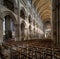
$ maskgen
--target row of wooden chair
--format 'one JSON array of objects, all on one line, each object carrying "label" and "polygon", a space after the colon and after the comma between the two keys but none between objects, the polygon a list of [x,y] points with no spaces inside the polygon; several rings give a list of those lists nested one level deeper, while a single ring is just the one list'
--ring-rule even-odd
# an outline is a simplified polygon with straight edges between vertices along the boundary
[{"label": "row of wooden chair", "polygon": [[[29,40],[29,41],[8,41],[2,44],[2,46],[3,48],[2,49],[3,52],[4,50],[9,50],[10,53],[9,53],[9,56],[6,54],[4,55],[4,53],[2,52],[3,55],[5,56],[5,59],[53,59],[54,58],[54,59],[59,59],[60,57],[59,57],[60,56],[60,53],[59,53],[60,52],[60,49],[59,48],[51,47],[50,45],[47,44],[50,44],[51,43],[51,41],[46,41],[45,40],[43,41],[43,40]],[[44,42],[46,42],[44,43]],[[45,45],[47,45],[45,46]],[[5,55],[6,55],[6,56]]]},{"label": "row of wooden chair", "polygon": [[21,55],[23,59],[25,58],[26,59],[26,58],[30,59],[28,58],[33,59],[42,59],[40,58],[44,59],[48,59],[46,58],[50,59],[54,59],[53,58],[59,59],[60,57],[59,58],[57,54],[56,57],[53,51],[53,49],[40,48],[30,47],[32,48],[22,48],[21,53],[19,50],[20,54],[19,57]]}]

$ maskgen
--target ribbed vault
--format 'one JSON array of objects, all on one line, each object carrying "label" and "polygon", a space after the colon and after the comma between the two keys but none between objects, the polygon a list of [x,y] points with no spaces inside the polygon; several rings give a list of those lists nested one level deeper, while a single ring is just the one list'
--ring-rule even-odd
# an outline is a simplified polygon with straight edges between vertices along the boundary
[{"label": "ribbed vault", "polygon": [[36,9],[40,16],[41,16],[42,20],[44,20],[44,21],[51,18],[51,14],[52,8],[51,10],[52,6],[51,8],[52,3],[51,5],[51,0],[32,0],[32,2],[34,5]]}]

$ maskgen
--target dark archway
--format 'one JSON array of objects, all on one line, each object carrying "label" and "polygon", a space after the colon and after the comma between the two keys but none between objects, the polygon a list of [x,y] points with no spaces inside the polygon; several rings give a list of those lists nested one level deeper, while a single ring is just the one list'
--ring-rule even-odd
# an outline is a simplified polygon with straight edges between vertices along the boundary
[{"label": "dark archway", "polygon": [[12,33],[16,32],[15,31],[15,28],[13,19],[10,15],[6,15],[4,18],[3,23],[3,31],[4,35],[3,33],[4,41],[5,41],[9,40],[13,38],[13,35],[16,35]]},{"label": "dark archway", "polygon": [[25,36],[25,24],[24,20],[21,24],[21,39],[24,40]]},{"label": "dark archway", "polygon": [[23,7],[20,11],[20,17],[24,19],[25,19],[25,9]]}]

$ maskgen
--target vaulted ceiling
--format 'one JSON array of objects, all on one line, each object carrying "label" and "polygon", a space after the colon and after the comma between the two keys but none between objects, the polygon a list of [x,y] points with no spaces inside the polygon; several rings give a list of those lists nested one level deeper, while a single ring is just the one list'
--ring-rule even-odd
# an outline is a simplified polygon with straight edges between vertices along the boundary
[{"label": "vaulted ceiling", "polygon": [[51,19],[51,15],[52,7],[51,8],[52,3],[51,5],[51,0],[32,0],[32,2],[40,16],[41,16],[42,20],[47,21],[45,20],[50,20]]}]

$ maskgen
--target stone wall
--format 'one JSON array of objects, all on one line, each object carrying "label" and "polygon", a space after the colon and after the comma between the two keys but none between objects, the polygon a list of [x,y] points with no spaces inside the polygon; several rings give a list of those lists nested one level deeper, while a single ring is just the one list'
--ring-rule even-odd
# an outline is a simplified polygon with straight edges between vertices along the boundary
[{"label": "stone wall", "polygon": [[53,5],[52,3],[53,7],[53,15],[52,13],[53,17],[52,15],[53,19],[53,34],[54,44],[58,46],[60,45],[60,0],[53,0]]},{"label": "stone wall", "polygon": [[[21,36],[21,23],[24,22],[24,25],[25,27],[24,27],[24,33],[25,33],[24,40],[27,40],[27,39],[30,40],[30,39],[36,39],[36,38],[39,38],[40,39],[41,38],[41,35],[43,36],[44,35],[44,32],[43,32],[43,26],[42,25],[44,24],[40,21],[40,22],[38,21],[38,17],[36,17],[34,8],[32,8],[32,6],[27,4],[25,6],[24,1],[21,2],[19,2],[19,4],[18,4],[18,1],[15,1],[13,0],[12,2],[14,3],[14,7],[15,7],[14,12],[6,7],[6,6],[0,4],[1,7],[1,10],[0,11],[1,13],[0,14],[1,14],[1,18],[2,18],[2,20],[4,19],[5,16],[8,15],[12,17],[16,29],[16,32],[15,32],[15,38],[16,38],[16,40],[21,40],[22,36]],[[20,14],[21,9],[23,9],[24,15],[26,17],[24,19],[20,16],[21,14]],[[1,22],[0,25],[2,25],[1,27],[1,30],[0,30],[1,31],[1,39],[3,35],[2,33],[3,32],[2,26],[3,27],[3,21],[0,21]],[[29,23],[29,15],[32,17],[30,18],[31,23]],[[30,32],[30,29],[29,26],[31,26],[31,32]],[[25,2],[28,3],[28,1]],[[7,21],[8,26],[9,25]],[[31,12],[34,11],[34,12]],[[14,2],[13,1],[14,1]],[[14,3],[15,2],[15,3]],[[9,6],[10,7],[10,6]],[[2,30],[2,31],[1,30]],[[24,34],[23,35],[24,35]]]},{"label": "stone wall", "polygon": [[3,21],[0,17],[0,45],[3,41],[3,30],[2,32],[3,28]]}]

